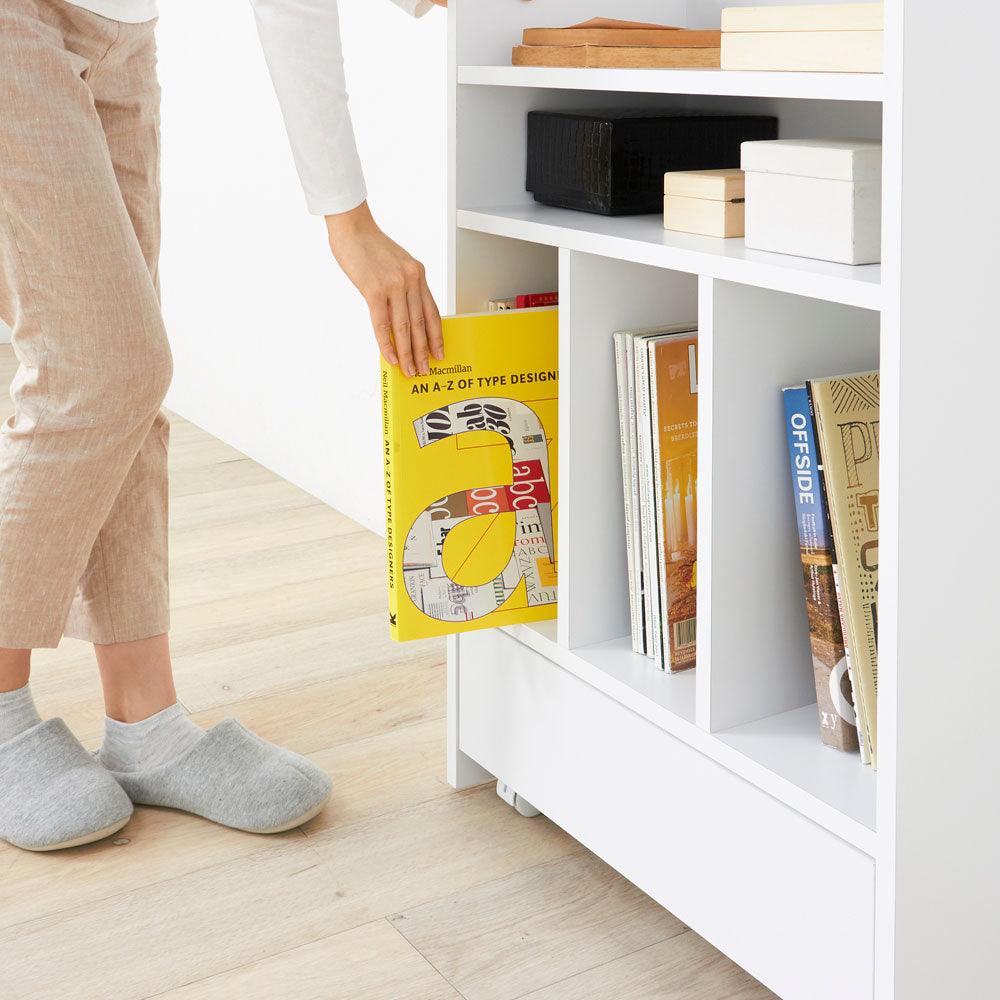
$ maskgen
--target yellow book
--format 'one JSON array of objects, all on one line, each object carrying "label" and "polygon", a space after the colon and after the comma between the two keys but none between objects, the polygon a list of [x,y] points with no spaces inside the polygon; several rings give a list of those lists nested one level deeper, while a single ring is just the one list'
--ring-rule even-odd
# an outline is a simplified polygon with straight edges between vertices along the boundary
[{"label": "yellow book", "polygon": [[558,372],[557,309],[527,309],[443,319],[446,359],[432,362],[429,375],[407,378],[383,360],[381,369],[390,628],[393,639],[407,640],[556,617],[556,533]]}]

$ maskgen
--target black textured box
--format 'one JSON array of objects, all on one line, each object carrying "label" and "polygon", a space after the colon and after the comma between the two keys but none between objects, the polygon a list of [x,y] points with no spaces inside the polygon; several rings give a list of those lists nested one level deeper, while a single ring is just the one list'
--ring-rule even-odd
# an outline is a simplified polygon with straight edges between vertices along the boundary
[{"label": "black textured box", "polygon": [[663,176],[665,171],[739,167],[741,142],[778,138],[778,119],[769,116],[656,113],[647,109],[588,112],[532,111],[527,114],[527,188],[537,202],[610,216],[662,212]]}]

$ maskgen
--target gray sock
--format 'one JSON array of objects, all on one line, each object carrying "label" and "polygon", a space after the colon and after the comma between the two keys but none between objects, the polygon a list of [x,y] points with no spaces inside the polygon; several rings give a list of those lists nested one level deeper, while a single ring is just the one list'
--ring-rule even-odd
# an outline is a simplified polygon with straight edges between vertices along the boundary
[{"label": "gray sock", "polygon": [[[252,734],[234,719],[227,719],[205,732],[181,715],[181,720],[196,731],[196,736],[176,725],[177,714],[170,709],[169,727],[153,726],[149,728],[154,746],[145,752],[135,746],[123,747],[119,728],[124,725],[109,719],[108,740],[98,756],[135,804],[161,806],[182,810],[237,829],[257,833],[277,833],[297,827],[317,814],[330,796],[332,785],[326,773],[304,757],[273,745]],[[159,718],[155,716],[137,726],[143,726]],[[168,744],[175,749],[168,754],[164,751]],[[135,727],[124,726],[127,733]]]},{"label": "gray sock", "polygon": [[177,759],[193,747],[204,734],[204,730],[191,721],[180,704],[176,703],[146,719],[136,723],[125,723],[109,718],[105,719],[105,739],[99,755],[101,761],[108,770],[119,772],[134,772],[157,767]]},{"label": "gray sock", "polygon": [[29,683],[22,688],[7,692],[0,692],[0,744],[37,725],[42,721],[37,711]]}]

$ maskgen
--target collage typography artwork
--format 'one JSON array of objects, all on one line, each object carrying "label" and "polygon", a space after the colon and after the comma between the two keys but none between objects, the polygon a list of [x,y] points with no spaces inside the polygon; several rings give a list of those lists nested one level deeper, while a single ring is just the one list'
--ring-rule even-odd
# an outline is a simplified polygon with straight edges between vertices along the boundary
[{"label": "collage typography artwork", "polygon": [[[469,621],[493,613],[508,601],[524,579],[529,607],[556,603],[555,549],[548,449],[544,429],[538,416],[525,402],[493,396],[462,400],[426,413],[412,424],[421,448],[453,436],[478,431],[493,431],[502,438],[493,447],[509,447],[514,477],[510,484],[464,489],[444,496],[420,512],[406,536],[403,557],[404,586],[415,605],[431,618],[449,622]],[[509,561],[493,579],[477,584],[462,584],[454,578],[461,570],[450,575],[445,565],[445,543],[451,531],[470,518],[484,518],[481,538],[486,536],[502,513],[515,514],[513,545]]]}]

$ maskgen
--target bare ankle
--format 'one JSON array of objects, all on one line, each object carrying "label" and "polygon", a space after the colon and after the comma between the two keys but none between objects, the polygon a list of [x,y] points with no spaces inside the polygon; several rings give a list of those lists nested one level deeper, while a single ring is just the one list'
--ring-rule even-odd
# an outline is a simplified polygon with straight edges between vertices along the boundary
[{"label": "bare ankle", "polygon": [[162,635],[136,641],[107,645],[94,645],[101,675],[107,716],[120,722],[131,723],[143,721],[177,702],[171,667],[168,636]]},{"label": "bare ankle", "polygon": [[25,686],[28,682],[30,674],[30,663],[32,650],[28,649],[12,649],[0,648],[0,693],[17,690]]}]

